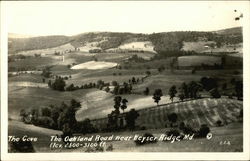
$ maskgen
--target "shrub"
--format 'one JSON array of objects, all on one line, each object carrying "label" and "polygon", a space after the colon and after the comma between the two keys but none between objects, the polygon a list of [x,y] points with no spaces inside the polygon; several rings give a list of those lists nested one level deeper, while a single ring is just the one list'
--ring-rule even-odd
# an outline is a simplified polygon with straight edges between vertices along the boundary
[{"label": "shrub", "polygon": [[219,89],[215,88],[211,90],[210,89],[210,93],[213,98],[220,98],[221,96],[221,95],[218,90]]},{"label": "shrub", "polygon": [[182,121],[179,125],[179,129],[182,130],[186,127],[185,123],[183,122]]},{"label": "shrub", "polygon": [[140,127],[140,130],[146,130],[146,128],[147,127],[144,126]]},{"label": "shrub", "polygon": [[113,144],[110,144],[106,149],[106,151],[113,151],[114,147],[113,149]]},{"label": "shrub", "polygon": [[48,128],[53,128],[55,124],[55,123],[52,118],[45,116],[39,116],[41,117],[36,117],[38,118],[34,121],[34,125],[43,127]]},{"label": "shrub", "polygon": [[233,99],[233,98],[232,94],[229,94],[228,97],[229,99]]},{"label": "shrub", "polygon": [[170,131],[168,131],[167,130],[166,135],[171,136],[172,135],[178,137],[176,136],[180,136],[180,134],[179,130],[175,129],[170,129]]},{"label": "shrub", "polygon": [[216,123],[216,124],[218,127],[222,126],[222,121],[221,120],[217,120]]},{"label": "shrub", "polygon": [[190,134],[191,135],[196,133],[196,129],[195,131],[191,126],[188,125],[184,127],[183,132],[185,134]]},{"label": "shrub", "polygon": [[202,124],[198,132],[198,137],[206,137],[209,132],[210,132],[210,128],[205,124]]},{"label": "shrub", "polygon": [[186,134],[191,134],[191,135],[197,132],[191,127],[192,126],[187,125],[186,126],[184,122],[181,122],[179,125],[179,129],[182,130],[183,133]]},{"label": "shrub", "polygon": [[168,115],[167,116],[167,117],[170,123],[170,127],[176,127],[177,125],[176,124],[178,117],[176,113],[172,113]]}]

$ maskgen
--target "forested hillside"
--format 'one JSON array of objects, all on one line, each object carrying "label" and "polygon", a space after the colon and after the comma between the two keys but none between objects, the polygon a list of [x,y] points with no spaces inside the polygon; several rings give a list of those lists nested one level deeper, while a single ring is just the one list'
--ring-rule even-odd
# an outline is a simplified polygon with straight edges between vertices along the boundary
[{"label": "forested hillside", "polygon": [[242,27],[236,28],[221,30],[214,32],[202,32],[186,31],[170,32],[147,34],[124,33],[106,32],[94,32],[81,34],[73,36],[48,36],[18,39],[9,38],[9,53],[15,53],[21,51],[39,49],[43,49],[50,48],[62,45],[70,42],[73,46],[78,47],[84,46],[87,43],[96,43],[96,47],[98,47],[104,50],[113,48],[117,48],[121,45],[127,43],[134,42],[147,41],[151,41],[154,46],[154,50],[159,53],[169,51],[179,51],[183,46],[183,42],[214,41],[218,47],[225,44],[236,44],[242,42]]}]

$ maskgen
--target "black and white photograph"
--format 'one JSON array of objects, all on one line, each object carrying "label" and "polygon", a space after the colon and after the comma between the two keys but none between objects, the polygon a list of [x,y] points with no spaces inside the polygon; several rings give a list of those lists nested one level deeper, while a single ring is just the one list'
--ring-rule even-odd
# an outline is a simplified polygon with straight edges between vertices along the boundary
[{"label": "black and white photograph", "polygon": [[249,42],[247,35],[249,28],[245,27],[246,17],[249,21],[249,1],[134,1],[44,1],[6,1],[1,3],[4,22],[1,39],[6,42],[6,50],[1,50],[1,106],[2,126],[5,119],[5,129],[0,132],[6,137],[1,137],[1,141],[7,143],[4,150],[8,155],[40,153],[40,154],[55,153],[59,155],[64,153],[77,154],[83,156],[93,153],[97,155],[105,153],[110,154],[123,153],[132,154],[181,152],[204,153],[223,152],[228,158],[227,153],[242,154],[249,159],[249,140],[249,117],[249,104],[244,103],[249,98],[245,94],[247,75],[249,69],[243,68],[245,60],[250,51],[246,50],[245,41]]}]

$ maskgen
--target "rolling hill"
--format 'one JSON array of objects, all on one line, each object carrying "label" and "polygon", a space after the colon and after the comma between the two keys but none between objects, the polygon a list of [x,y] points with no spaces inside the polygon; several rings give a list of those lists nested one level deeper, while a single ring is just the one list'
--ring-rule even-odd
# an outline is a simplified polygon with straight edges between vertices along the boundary
[{"label": "rolling hill", "polygon": [[[71,36],[45,36],[37,37],[19,38],[15,38],[9,37],[9,54],[13,54],[22,51],[51,48],[63,45],[69,43],[77,48],[81,48],[86,46],[94,48],[98,48],[104,51],[114,48],[122,48],[129,49],[133,50],[133,45],[129,45],[132,43],[141,42],[149,43],[152,49],[157,52],[180,50],[183,46],[183,42],[214,41],[217,45],[226,44],[235,44],[242,43],[242,27],[235,28],[209,32],[182,31],[174,32],[166,32],[149,34],[135,33],[129,33],[107,32],[95,32],[85,33],[77,35]],[[148,51],[148,49],[144,49],[140,47],[140,50]]]}]

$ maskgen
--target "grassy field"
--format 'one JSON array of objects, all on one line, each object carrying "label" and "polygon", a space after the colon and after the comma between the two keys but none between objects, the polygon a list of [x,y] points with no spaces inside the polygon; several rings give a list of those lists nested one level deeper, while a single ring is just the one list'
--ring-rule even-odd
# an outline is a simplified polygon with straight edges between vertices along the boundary
[{"label": "grassy field", "polygon": [[18,69],[25,68],[27,70],[35,70],[44,68],[46,66],[55,65],[59,62],[57,60],[49,57],[43,57],[39,58],[35,57],[28,57],[24,59],[23,59],[13,62],[8,63],[9,72],[10,71],[18,71]]},{"label": "grassy field", "polygon": [[8,80],[10,82],[24,82],[22,81],[31,82],[38,83],[42,83],[43,76],[42,76],[38,74],[19,74],[21,75],[9,77]]},{"label": "grassy field", "polygon": [[102,61],[90,61],[76,65],[70,68],[75,70],[84,69],[96,70],[99,69],[106,69],[113,68],[117,66],[117,63]]},{"label": "grassy field", "polygon": [[242,52],[243,46],[242,48],[242,43],[235,44],[233,45],[231,44],[227,45],[225,44],[219,47],[216,47],[216,42],[214,41],[199,41],[197,42],[183,42],[183,45],[182,50],[187,51],[194,51],[198,53],[208,53],[215,52],[213,53],[220,52],[238,52],[237,54],[233,54],[235,55],[242,56]]},{"label": "grassy field", "polygon": [[58,52],[65,52],[67,49],[67,51],[72,50],[72,51],[75,50],[75,47],[73,46],[69,43],[56,47],[44,49],[33,50],[25,51],[18,52],[17,54],[27,55],[28,56],[32,56],[36,53],[37,54],[47,55],[51,55],[55,53],[55,51]]},{"label": "grassy field", "polygon": [[29,136],[30,137],[37,137],[38,139],[38,141],[36,142],[32,142],[33,147],[36,152],[56,152],[60,150],[56,149],[51,149],[49,148],[50,142],[50,137],[53,135],[60,135],[63,133],[60,131],[43,128],[28,124],[25,124],[21,122],[12,120],[8,122],[8,135],[11,136],[22,137],[25,135]]},{"label": "grassy field", "polygon": [[211,56],[180,56],[182,57],[178,57],[178,66],[188,66],[186,67],[193,66],[201,66],[202,63],[208,65],[214,65],[215,63],[219,65],[221,64],[221,57]]},{"label": "grassy field", "polygon": [[133,86],[133,91],[136,93],[142,93],[145,89],[147,86],[150,90],[150,93],[153,94],[154,90],[160,88],[164,92],[162,93],[167,94],[170,87],[174,85],[178,87],[184,82],[189,83],[187,82],[194,81],[198,81],[203,77],[214,77],[218,78],[218,85],[222,85],[223,83],[227,83],[229,88],[230,84],[230,81],[233,77],[237,80],[242,80],[242,70],[236,70],[240,73],[238,74],[234,74],[235,70],[206,70],[196,71],[195,74],[191,74],[192,70],[174,70],[172,73],[170,70],[166,70],[160,73],[159,72],[154,70],[149,71],[153,71],[151,76],[144,80],[144,82],[137,85]]},{"label": "grassy field", "polygon": [[18,118],[19,113],[21,109],[40,108],[45,106],[54,105],[59,105],[64,101],[65,103],[69,103],[69,101],[73,98],[77,100],[82,101],[83,97],[87,92],[88,94],[88,90],[79,90],[71,92],[61,92],[52,90],[47,88],[27,87],[13,87],[9,86],[8,91],[9,89],[8,101],[9,117],[14,118]]},{"label": "grassy field", "polygon": [[[86,118],[91,118],[89,119],[104,117],[113,110],[113,102],[114,96],[110,93],[106,93],[105,91],[101,91],[97,89],[88,89],[78,90],[71,92],[62,92],[54,91],[50,89],[46,88],[24,87],[20,87],[14,86],[16,87],[9,87],[9,117],[14,118],[18,118],[19,113],[21,109],[40,108],[45,106],[54,105],[59,105],[63,102],[68,103],[73,98],[81,102],[82,107],[76,114],[76,118],[79,120],[83,120]],[[128,104],[128,110],[132,108],[139,109],[154,106],[155,104],[151,96],[136,95],[132,94],[133,95],[123,95],[123,97],[128,99],[129,103]],[[161,101],[165,103],[170,102],[168,97],[163,97]],[[32,104],[29,103],[32,102]]]}]

